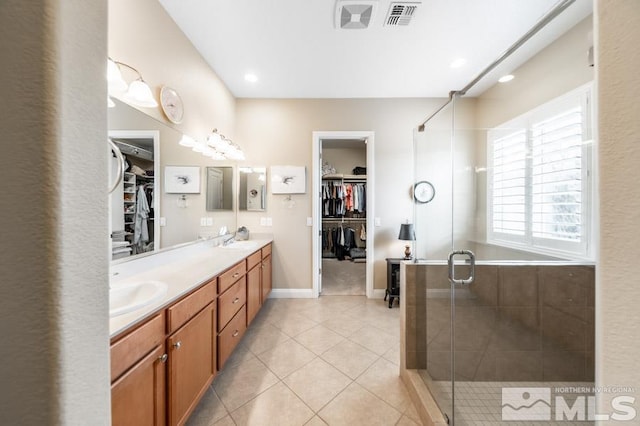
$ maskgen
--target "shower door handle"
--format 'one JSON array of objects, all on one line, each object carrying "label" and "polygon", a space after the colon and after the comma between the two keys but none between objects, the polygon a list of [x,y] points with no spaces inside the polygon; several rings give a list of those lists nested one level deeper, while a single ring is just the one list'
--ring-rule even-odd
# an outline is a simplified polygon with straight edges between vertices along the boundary
[{"label": "shower door handle", "polygon": [[[473,252],[469,250],[457,250],[450,253],[448,257],[448,273],[449,279],[453,284],[458,284],[468,285],[474,282],[475,276],[475,256]],[[465,279],[456,279],[454,276],[454,257],[457,255],[465,255],[469,259],[470,269],[470,275]]]}]

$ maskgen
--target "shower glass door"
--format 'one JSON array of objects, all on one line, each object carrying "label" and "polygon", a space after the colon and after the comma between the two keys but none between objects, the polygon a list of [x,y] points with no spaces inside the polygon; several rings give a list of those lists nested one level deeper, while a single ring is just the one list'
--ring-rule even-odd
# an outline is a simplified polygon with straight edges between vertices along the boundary
[{"label": "shower glass door", "polygon": [[[416,253],[421,265],[419,276],[426,288],[425,337],[425,353],[418,370],[444,417],[451,424],[465,424],[462,419],[457,419],[459,401],[468,391],[467,386],[460,388],[460,382],[469,382],[475,378],[495,323],[495,308],[487,297],[495,287],[495,282],[485,284],[484,271],[477,271],[472,267],[476,222],[476,210],[478,206],[476,166],[476,133],[473,129],[473,103],[454,96],[451,102],[426,124],[425,129],[414,133],[416,182],[426,181],[432,184],[436,195],[427,203],[415,202]],[[465,283],[456,284],[455,279]]]},{"label": "shower glass door", "polygon": [[454,384],[453,379],[452,334],[453,326],[451,288],[448,278],[447,260],[449,254],[453,249],[454,232],[453,149],[452,139],[454,135],[454,105],[450,103],[428,122],[424,131],[414,131],[415,185],[426,181],[434,187],[434,197],[428,202],[418,202],[419,197],[415,198],[414,209],[416,240],[416,257],[421,265],[418,286],[422,285],[426,288],[425,310],[416,312],[418,324],[416,328],[424,335],[424,346],[417,345],[420,352],[411,368],[415,367],[430,391],[444,417],[452,420],[454,406],[452,397]]},{"label": "shower glass door", "polygon": [[[415,357],[416,367],[447,422],[457,425],[501,424],[507,421],[544,421],[547,425],[575,419],[590,424],[588,403],[594,392],[595,266],[590,259],[591,199],[593,191],[592,87],[586,83],[524,111],[524,116],[495,108],[508,100],[495,101],[490,92],[479,99],[454,97],[451,102],[428,123],[423,132],[415,131],[415,180],[431,182],[436,196],[428,203],[415,202],[416,255],[419,260],[417,279],[426,292],[426,308],[423,315],[424,343]],[[479,117],[486,120],[490,113],[501,120],[478,127]],[[472,251],[475,262],[465,255]]]}]

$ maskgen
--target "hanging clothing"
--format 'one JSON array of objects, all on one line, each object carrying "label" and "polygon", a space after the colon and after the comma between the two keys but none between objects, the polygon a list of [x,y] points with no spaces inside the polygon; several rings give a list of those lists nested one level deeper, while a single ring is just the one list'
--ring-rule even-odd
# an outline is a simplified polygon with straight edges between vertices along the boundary
[{"label": "hanging clothing", "polygon": [[147,222],[150,211],[143,185],[139,185],[138,189],[136,204],[136,209],[134,229],[134,239],[133,243],[136,244],[145,243],[149,241],[149,235]]}]

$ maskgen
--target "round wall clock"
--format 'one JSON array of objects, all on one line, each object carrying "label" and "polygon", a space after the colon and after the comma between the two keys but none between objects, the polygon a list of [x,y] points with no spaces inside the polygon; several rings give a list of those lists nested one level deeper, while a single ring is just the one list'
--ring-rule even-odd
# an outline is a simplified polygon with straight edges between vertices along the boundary
[{"label": "round wall clock", "polygon": [[160,92],[160,101],[161,107],[168,120],[175,124],[178,124],[182,122],[184,114],[184,109],[182,101],[176,90],[164,85]]},{"label": "round wall clock", "polygon": [[419,203],[427,203],[433,200],[435,195],[435,191],[434,187],[430,182],[426,181],[419,181],[414,186],[414,199]]}]

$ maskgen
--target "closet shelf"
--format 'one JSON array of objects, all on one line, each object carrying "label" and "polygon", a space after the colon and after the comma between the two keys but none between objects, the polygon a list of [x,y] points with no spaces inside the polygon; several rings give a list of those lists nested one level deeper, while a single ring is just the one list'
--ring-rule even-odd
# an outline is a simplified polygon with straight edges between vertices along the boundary
[{"label": "closet shelf", "polygon": [[337,222],[348,221],[360,221],[365,222],[366,220],[366,218],[350,218],[344,217],[346,218],[322,218],[322,221],[333,221]]},{"label": "closet shelf", "polygon": [[328,174],[322,176],[322,179],[327,180],[359,180],[366,181],[367,177],[367,175],[363,175],[341,174]]}]

